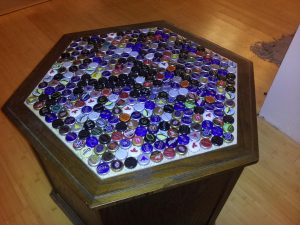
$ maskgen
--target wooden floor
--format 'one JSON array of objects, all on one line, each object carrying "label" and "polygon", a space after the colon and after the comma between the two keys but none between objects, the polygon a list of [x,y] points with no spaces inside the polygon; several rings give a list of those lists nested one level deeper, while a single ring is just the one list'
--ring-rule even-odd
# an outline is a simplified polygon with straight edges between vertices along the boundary
[{"label": "wooden floor", "polygon": [[[210,40],[249,59],[254,62],[257,105],[258,111],[264,100],[263,93],[268,90],[278,69],[275,65],[266,62],[259,59],[250,52],[249,46],[256,41],[263,40],[268,41],[283,34],[294,33],[300,21],[300,0],[272,0],[268,1],[256,0],[249,1],[233,0],[195,1],[178,1],[134,0],[130,1],[116,0],[112,1],[106,0],[53,0],[42,4],[0,17],[0,106],[1,106],[60,37],[64,33],[104,27],[164,19],[186,30]],[[217,225],[300,225],[300,146],[259,118],[258,123],[260,155],[260,162],[246,169],[217,221]],[[49,197],[51,187],[28,143],[0,111],[0,225],[67,225],[71,223]]]}]

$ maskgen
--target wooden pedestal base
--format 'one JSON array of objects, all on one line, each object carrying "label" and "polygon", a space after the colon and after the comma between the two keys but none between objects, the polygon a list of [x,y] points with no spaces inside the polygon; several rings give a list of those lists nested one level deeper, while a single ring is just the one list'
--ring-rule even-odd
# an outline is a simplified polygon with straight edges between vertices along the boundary
[{"label": "wooden pedestal base", "polygon": [[70,219],[76,225],[166,225],[214,225],[215,221],[239,176],[243,169],[238,169],[215,175],[203,180],[153,194],[99,209],[90,209],[72,195],[72,191],[67,191],[64,183],[55,183],[56,189],[51,193],[51,197]]}]

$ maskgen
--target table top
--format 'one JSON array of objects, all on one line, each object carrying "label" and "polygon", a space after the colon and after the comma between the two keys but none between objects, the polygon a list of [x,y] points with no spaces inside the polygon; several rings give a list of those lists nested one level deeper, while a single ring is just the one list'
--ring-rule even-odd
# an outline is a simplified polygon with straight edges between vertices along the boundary
[{"label": "table top", "polygon": [[98,207],[147,193],[161,190],[216,173],[257,162],[258,154],[255,101],[252,66],[251,62],[208,41],[194,36],[163,21],[154,22],[73,33],[64,35],[17,90],[4,107],[6,113],[21,129],[41,154],[56,162],[80,197],[91,207]]}]

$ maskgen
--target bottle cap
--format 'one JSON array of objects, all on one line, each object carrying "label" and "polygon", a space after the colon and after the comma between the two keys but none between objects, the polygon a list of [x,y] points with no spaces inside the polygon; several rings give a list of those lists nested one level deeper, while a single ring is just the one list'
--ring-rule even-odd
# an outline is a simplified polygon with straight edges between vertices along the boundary
[{"label": "bottle cap", "polygon": [[129,157],[125,159],[124,164],[126,168],[130,169],[134,169],[137,165],[137,159],[133,157]]},{"label": "bottle cap", "polygon": [[145,154],[140,154],[142,155],[139,155],[137,159],[139,164],[142,166],[145,166],[149,164],[150,162],[150,157],[149,156]]},{"label": "bottle cap", "polygon": [[156,163],[158,163],[162,161],[163,159],[163,155],[161,151],[153,151],[150,156],[150,160]]},{"label": "bottle cap", "polygon": [[109,173],[110,168],[108,163],[104,162],[102,163],[100,163],[97,167],[97,173],[100,175],[104,175],[108,173]]}]

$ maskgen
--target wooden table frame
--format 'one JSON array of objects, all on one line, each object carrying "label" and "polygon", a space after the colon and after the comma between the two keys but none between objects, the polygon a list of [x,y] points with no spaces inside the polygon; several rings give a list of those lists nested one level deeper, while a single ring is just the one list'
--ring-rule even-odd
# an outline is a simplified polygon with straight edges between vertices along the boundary
[{"label": "wooden table frame", "polygon": [[[73,33],[64,35],[44,58],[15,92],[2,109],[6,114],[18,127],[35,149],[54,189],[52,195],[62,206],[76,224],[82,223],[90,225],[100,224],[111,225],[127,225],[142,224],[157,225],[182,224],[189,225],[214,224],[216,218],[225,203],[244,167],[258,161],[258,147],[253,68],[252,62],[209,41],[191,34],[163,21],[152,22]],[[121,31],[126,29],[145,28],[154,26],[165,27],[185,37],[238,63],[238,140],[237,144],[223,149],[202,154],[173,162],[107,179],[101,180],[82,163],[23,103],[27,97],[67,46],[75,38],[87,35]]]}]

